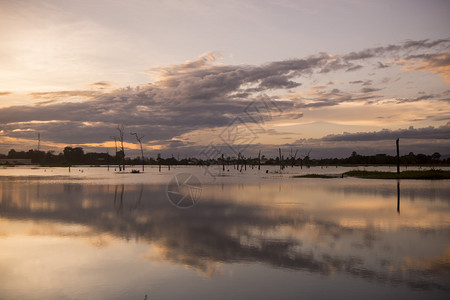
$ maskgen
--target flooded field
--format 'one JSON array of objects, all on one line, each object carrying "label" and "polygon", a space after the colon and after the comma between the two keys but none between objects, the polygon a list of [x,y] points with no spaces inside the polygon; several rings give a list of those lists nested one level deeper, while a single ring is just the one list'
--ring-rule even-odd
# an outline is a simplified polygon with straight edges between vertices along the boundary
[{"label": "flooded field", "polygon": [[[102,167],[45,168],[0,168],[0,299],[311,299],[361,298],[370,299],[447,299],[450,292],[450,180],[373,180],[350,178],[317,179],[305,178],[290,178],[295,174],[317,173],[337,175],[354,168],[319,167],[310,169],[288,168],[280,172],[276,167],[250,168],[241,173],[231,167],[224,168],[215,166],[210,168],[194,167],[175,167],[170,170],[147,167],[144,174],[120,174]],[[365,169],[389,170],[389,168],[359,167]]]}]

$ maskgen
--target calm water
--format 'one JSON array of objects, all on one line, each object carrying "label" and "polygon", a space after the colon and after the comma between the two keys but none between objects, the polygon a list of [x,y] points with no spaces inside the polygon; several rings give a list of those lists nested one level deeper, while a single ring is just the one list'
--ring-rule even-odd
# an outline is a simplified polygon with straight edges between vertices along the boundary
[{"label": "calm water", "polygon": [[[148,168],[144,174],[118,174],[103,168],[74,168],[70,169],[33,168],[0,168],[0,299],[311,299],[361,298],[372,299],[449,299],[450,292],[450,181],[366,180],[349,178],[321,179],[291,179],[293,173],[322,173],[337,174],[346,171],[340,168],[290,169],[282,174],[273,174],[277,169],[250,170],[242,175],[232,169],[223,173],[217,168],[177,168],[159,173],[156,168]],[[178,173],[195,174],[201,185],[180,189],[180,194],[195,198],[198,202],[194,207],[181,209],[170,203],[171,179]]]}]

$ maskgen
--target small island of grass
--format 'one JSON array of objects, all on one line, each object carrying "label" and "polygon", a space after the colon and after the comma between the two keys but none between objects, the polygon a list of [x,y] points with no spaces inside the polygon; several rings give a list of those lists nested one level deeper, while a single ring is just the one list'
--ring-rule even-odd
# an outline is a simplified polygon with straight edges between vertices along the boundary
[{"label": "small island of grass", "polygon": [[417,170],[403,171],[398,174],[395,172],[370,171],[365,171],[355,170],[344,173],[344,176],[361,178],[368,179],[422,179],[426,180],[426,179],[430,180],[443,179],[450,179],[450,171],[444,170],[438,170],[432,169],[430,170]]},{"label": "small island of grass", "polygon": [[336,178],[353,177],[367,179],[416,179],[431,180],[450,179],[450,170],[431,169],[429,170],[416,170],[404,171],[399,174],[395,172],[375,171],[354,170],[346,172],[342,174],[311,174],[297,175],[291,176],[294,178],[321,178],[325,179],[332,178]]},{"label": "small island of grass", "polygon": [[320,174],[306,174],[304,175],[296,175],[292,177],[295,178],[337,178],[343,176],[341,175]]}]

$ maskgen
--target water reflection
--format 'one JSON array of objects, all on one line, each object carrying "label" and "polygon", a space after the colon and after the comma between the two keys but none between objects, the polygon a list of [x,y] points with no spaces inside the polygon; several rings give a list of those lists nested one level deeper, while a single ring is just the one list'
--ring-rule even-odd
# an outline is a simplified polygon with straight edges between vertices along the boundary
[{"label": "water reflection", "polygon": [[[191,267],[206,276],[220,276],[220,265],[234,263],[262,263],[269,267],[307,272],[329,276],[345,275],[391,285],[404,285],[414,289],[431,290],[449,290],[450,262],[450,215],[449,210],[450,188],[447,184],[406,182],[402,184],[402,213],[400,217],[400,182],[372,181],[325,181],[317,180],[249,185],[204,185],[201,202],[194,209],[182,210],[175,208],[167,201],[165,185],[114,185],[50,184],[37,181],[24,185],[20,181],[1,181],[0,218],[9,221],[2,229],[5,234],[14,234],[15,221],[32,220],[34,232],[54,236],[86,235],[93,237],[106,234],[117,239],[133,240],[150,246],[144,259],[167,261]],[[49,227],[49,223],[73,225],[71,230]],[[397,210],[392,209],[397,199]]]}]

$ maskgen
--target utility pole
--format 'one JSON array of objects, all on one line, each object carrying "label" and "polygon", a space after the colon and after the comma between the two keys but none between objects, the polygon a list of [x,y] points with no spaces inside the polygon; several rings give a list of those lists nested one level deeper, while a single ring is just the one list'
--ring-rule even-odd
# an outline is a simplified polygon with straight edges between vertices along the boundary
[{"label": "utility pole", "polygon": [[261,162],[261,151],[259,151],[258,156],[258,170],[260,170]]},{"label": "utility pole", "polygon": [[400,166],[399,151],[399,138],[397,138],[396,143],[397,159],[397,174],[400,174]]},{"label": "utility pole", "polygon": [[281,148],[279,148],[279,157],[280,169],[280,173],[282,169],[282,161]]}]

